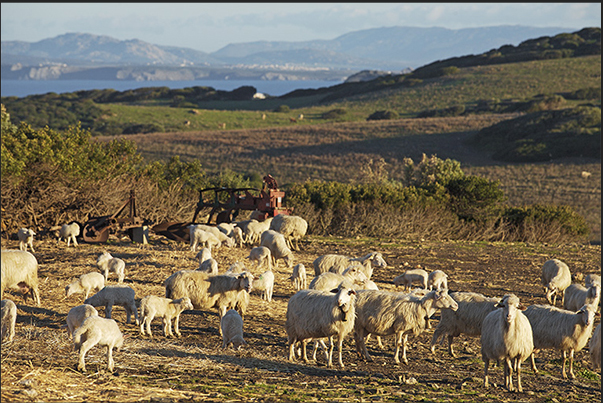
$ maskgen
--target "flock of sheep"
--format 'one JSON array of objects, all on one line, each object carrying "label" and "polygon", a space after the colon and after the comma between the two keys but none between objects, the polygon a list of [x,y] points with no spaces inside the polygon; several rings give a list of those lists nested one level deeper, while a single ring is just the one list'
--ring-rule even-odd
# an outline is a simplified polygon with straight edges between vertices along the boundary
[{"label": "flock of sheep", "polygon": [[[407,362],[407,340],[409,334],[417,335],[431,327],[429,318],[440,310],[440,319],[434,331],[430,347],[432,353],[448,339],[448,353],[454,358],[453,339],[462,334],[480,338],[482,359],[484,363],[484,385],[489,386],[488,371],[490,362],[503,363],[505,384],[509,391],[515,390],[512,377],[516,373],[518,391],[523,391],[521,383],[521,363],[530,358],[533,371],[537,373],[534,356],[540,349],[555,349],[563,353],[562,376],[574,378],[573,355],[588,345],[592,366],[600,369],[600,325],[592,332],[600,304],[601,286],[600,275],[588,274],[584,284],[573,283],[568,265],[557,259],[548,260],[542,267],[541,282],[545,290],[546,303],[524,307],[516,295],[508,294],[501,297],[489,297],[473,292],[448,292],[447,273],[437,269],[429,273],[421,268],[410,268],[391,280],[396,287],[403,287],[402,292],[380,290],[371,279],[374,269],[388,267],[380,252],[372,252],[357,258],[332,254],[319,256],[313,263],[315,276],[308,286],[306,269],[302,263],[294,265],[294,251],[299,250],[298,241],[306,234],[307,224],[303,217],[280,215],[262,221],[252,219],[232,224],[190,225],[190,247],[199,263],[197,270],[179,270],[164,280],[165,296],[148,295],[141,299],[138,311],[133,288],[123,284],[126,274],[124,261],[104,251],[96,260],[99,272],[85,273],[65,287],[65,295],[84,293],[84,304],[71,308],[67,315],[65,328],[73,338],[74,347],[79,353],[78,370],[85,371],[85,355],[94,345],[107,346],[107,369],[113,371],[114,364],[112,350],[122,347],[124,338],[116,321],[110,318],[114,304],[125,308],[129,325],[133,320],[140,328],[140,334],[152,337],[151,324],[154,318],[162,318],[164,336],[181,336],[178,319],[184,311],[216,309],[220,318],[219,331],[225,348],[231,345],[237,349],[246,344],[243,334],[244,319],[252,289],[261,291],[263,300],[271,302],[275,278],[273,271],[280,259],[284,261],[296,292],[288,301],[285,326],[288,338],[287,348],[289,360],[303,359],[308,364],[307,343],[314,342],[313,359],[322,347],[328,367],[332,367],[335,342],[338,347],[338,365],[343,368],[342,350],[344,339],[352,333],[359,357],[372,361],[366,345],[372,334],[382,348],[381,337],[395,335],[393,360]],[[29,297],[39,306],[38,264],[33,252],[33,230],[21,229],[18,233],[20,250],[2,250],[2,297],[8,288],[20,289],[26,302]],[[251,247],[247,260],[266,271],[256,277],[239,262],[233,264],[223,273],[219,273],[217,261],[212,258],[212,250],[223,245],[230,247]],[[2,299],[2,339],[13,340],[17,309],[13,301]],[[80,227],[66,224],[59,231],[58,237],[76,246]],[[108,285],[110,272],[116,275],[118,284]],[[105,307],[105,318],[99,317],[96,307]],[[562,307],[555,306],[559,297]],[[565,367],[569,357],[569,372]]]}]

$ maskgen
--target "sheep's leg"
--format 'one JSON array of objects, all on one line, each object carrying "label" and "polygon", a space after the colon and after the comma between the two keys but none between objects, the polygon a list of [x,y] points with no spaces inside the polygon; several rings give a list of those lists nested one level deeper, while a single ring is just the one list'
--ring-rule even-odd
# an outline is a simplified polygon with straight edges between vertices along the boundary
[{"label": "sheep's leg", "polygon": [[534,351],[533,351],[530,356],[531,360],[531,366],[534,373],[537,374],[538,372],[537,368],[535,364],[535,355]]},{"label": "sheep's leg", "polygon": [[512,392],[514,390],[513,385],[512,377],[513,369],[511,361],[509,357],[505,358],[504,367],[504,373],[505,385],[508,390]]},{"label": "sheep's leg", "polygon": [[334,346],[333,338],[331,335],[329,338],[329,354],[328,363],[327,365],[330,369],[332,366],[332,358]]},{"label": "sheep's leg", "polygon": [[113,372],[114,368],[114,362],[112,354],[112,349],[114,348],[110,345],[108,345],[107,348],[107,360],[108,364],[107,368],[109,372]]},{"label": "sheep's leg", "polygon": [[301,341],[302,347],[302,353],[304,362],[309,363],[309,361],[307,357],[307,343],[308,341],[309,340],[305,339]]},{"label": "sheep's leg", "polygon": [[169,318],[166,316],[165,315],[163,319],[164,329],[164,336],[168,337],[173,337],[173,334],[171,329],[172,327],[171,318]]},{"label": "sheep's leg", "polygon": [[521,383],[521,374],[520,376],[521,370],[521,362],[519,358],[516,358],[516,363],[517,383],[517,388],[518,392],[522,393],[523,391],[523,389]]},{"label": "sheep's leg", "polygon": [[181,334],[179,330],[179,316],[181,315],[176,315],[174,319],[174,333],[175,333],[177,337],[181,337]]},{"label": "sheep's leg", "polygon": [[402,342],[402,359],[405,364],[408,364],[407,356],[406,354],[407,350],[407,346],[408,334],[404,334]]},{"label": "sheep's leg", "polygon": [[489,360],[485,358],[483,358],[484,366],[484,387],[489,387],[488,373],[489,365]]},{"label": "sheep's leg", "polygon": [[79,357],[78,370],[81,370],[82,372],[86,372],[85,361],[85,356],[88,351],[99,342],[100,338],[100,334],[94,334],[89,337],[84,341],[83,341],[79,349]]},{"label": "sheep's leg", "polygon": [[342,349],[343,339],[343,335],[338,335],[338,351],[339,355],[338,356],[339,364],[341,368],[344,368],[344,365],[342,359]]},{"label": "sheep's leg", "polygon": [[[575,379],[575,375],[573,371],[573,370],[574,350],[572,349],[569,354],[569,372],[571,379]],[[565,358],[564,361],[565,363]]]},{"label": "sheep's leg", "polygon": [[111,319],[111,315],[112,311],[113,303],[109,303],[106,305],[105,312],[105,317],[109,319]]},{"label": "sheep's leg", "polygon": [[295,353],[295,340],[294,340],[290,338],[288,341],[289,347],[289,361],[294,361]]}]

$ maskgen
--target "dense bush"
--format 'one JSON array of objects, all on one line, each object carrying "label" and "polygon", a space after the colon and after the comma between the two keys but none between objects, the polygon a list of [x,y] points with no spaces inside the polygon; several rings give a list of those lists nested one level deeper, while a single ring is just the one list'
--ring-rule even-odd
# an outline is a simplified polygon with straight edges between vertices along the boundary
[{"label": "dense bush", "polygon": [[277,107],[272,111],[279,113],[286,113],[290,112],[290,107],[286,105],[281,105]]},{"label": "dense bush", "polygon": [[370,115],[367,119],[367,121],[374,120],[384,120],[397,119],[399,116],[397,112],[393,111],[386,110],[382,110],[380,111],[376,111]]},{"label": "dense bush", "polygon": [[348,112],[343,108],[336,108],[328,111],[324,112],[321,116],[322,119],[331,120],[338,119],[345,115]]}]

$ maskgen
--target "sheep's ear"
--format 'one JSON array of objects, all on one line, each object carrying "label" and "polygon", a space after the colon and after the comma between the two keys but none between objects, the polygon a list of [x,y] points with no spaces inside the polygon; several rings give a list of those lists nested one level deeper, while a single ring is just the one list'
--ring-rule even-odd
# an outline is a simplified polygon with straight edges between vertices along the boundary
[{"label": "sheep's ear", "polygon": [[334,288],[336,289],[333,289],[329,292],[334,293],[335,293],[335,294],[339,292],[339,288]]},{"label": "sheep's ear", "polygon": [[526,310],[526,308],[523,304],[519,304],[517,308],[522,311]]}]

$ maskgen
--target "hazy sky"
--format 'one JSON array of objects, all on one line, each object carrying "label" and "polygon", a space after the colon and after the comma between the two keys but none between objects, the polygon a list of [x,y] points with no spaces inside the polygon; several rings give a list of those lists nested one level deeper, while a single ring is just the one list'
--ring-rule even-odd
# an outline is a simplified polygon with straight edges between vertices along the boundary
[{"label": "hazy sky", "polygon": [[372,28],[396,26],[439,27],[454,29],[502,25],[519,25],[541,27],[561,27],[570,30],[601,26],[601,3],[334,3],[76,3],[1,3],[1,41],[19,40],[33,42],[67,33],[86,33],[110,36],[119,40],[138,39],[154,44],[186,47],[211,53],[229,44],[264,40],[297,41],[320,39],[333,39],[348,32]]}]

